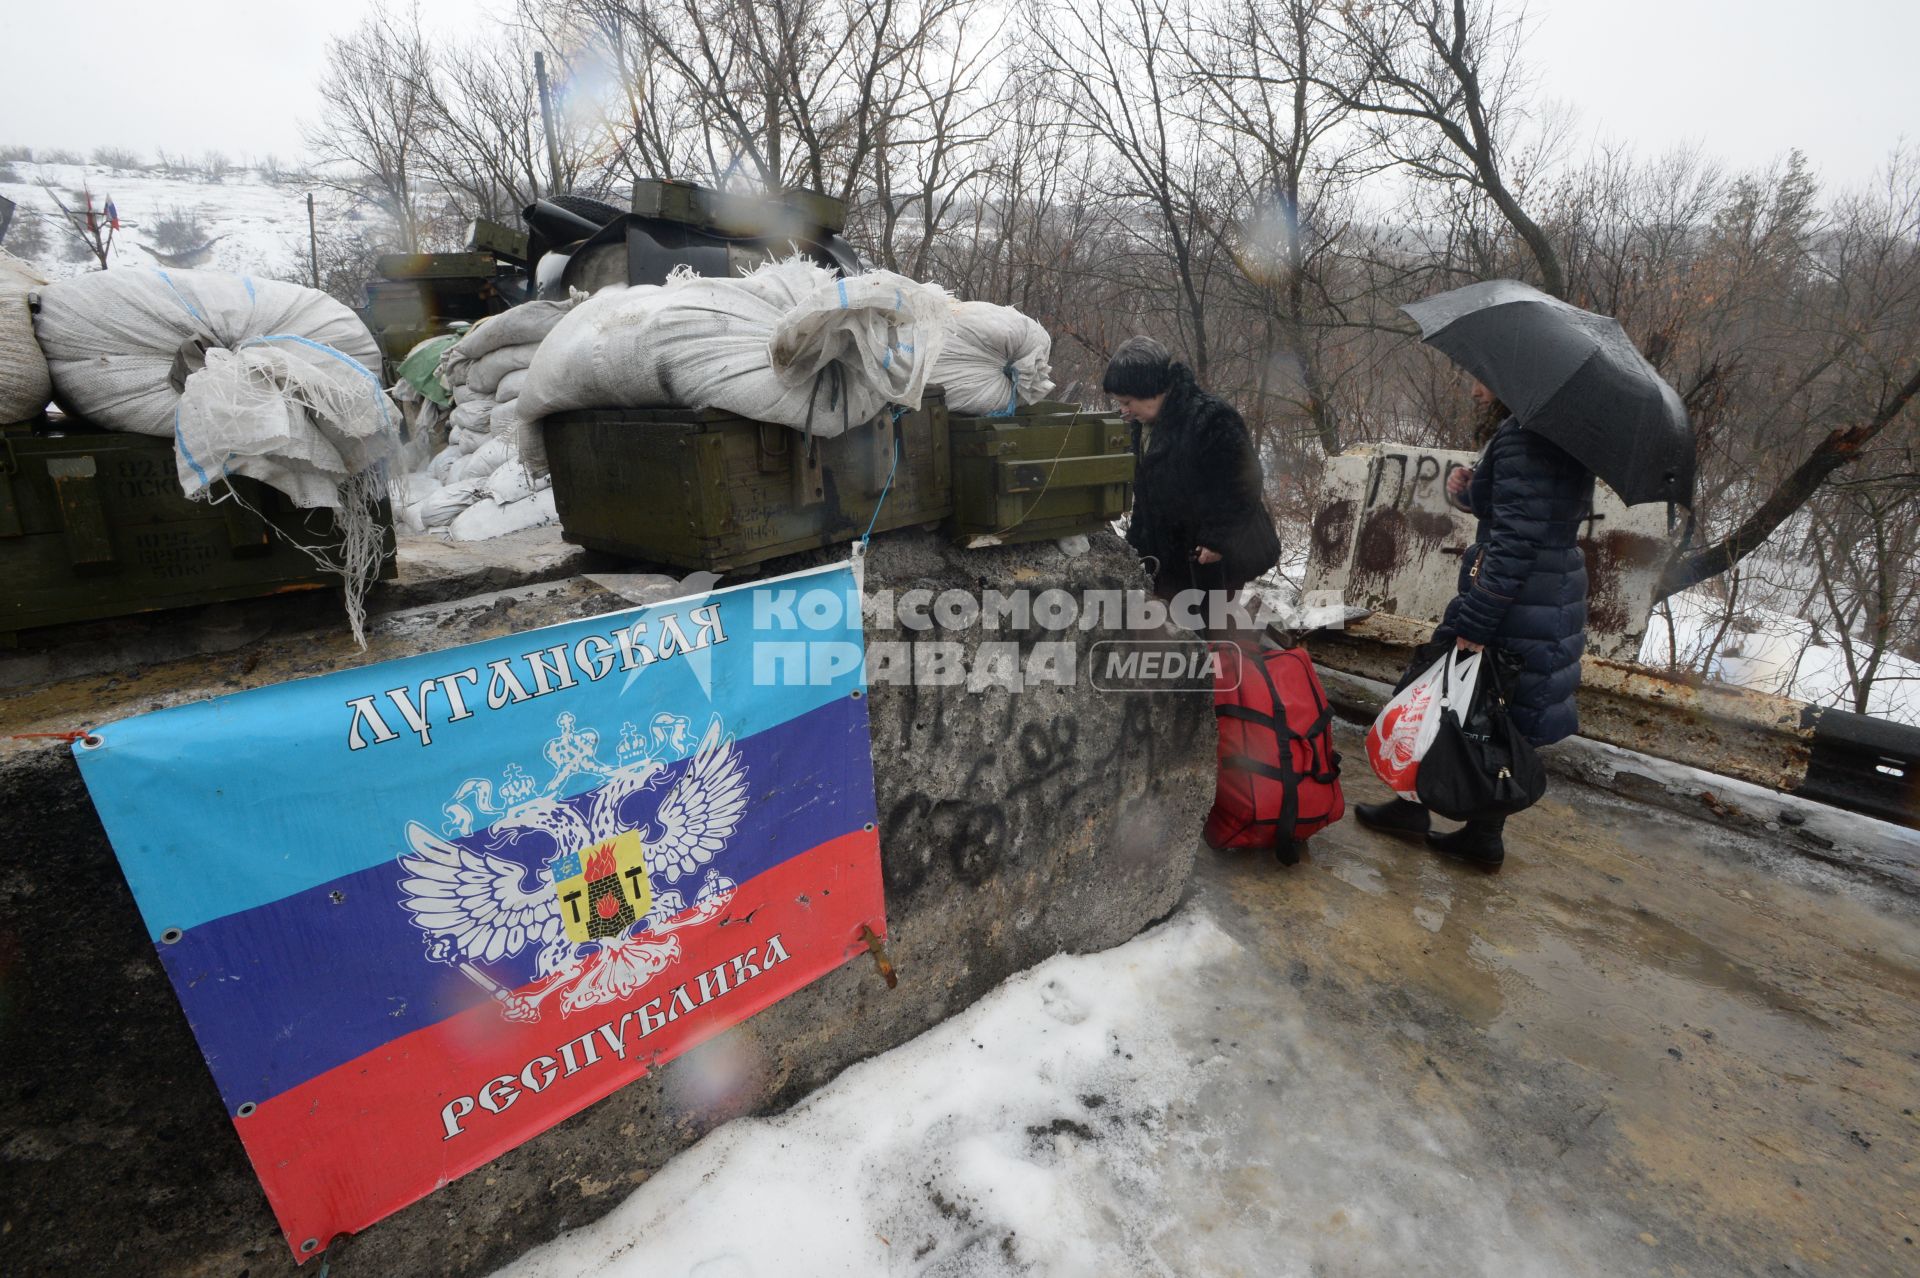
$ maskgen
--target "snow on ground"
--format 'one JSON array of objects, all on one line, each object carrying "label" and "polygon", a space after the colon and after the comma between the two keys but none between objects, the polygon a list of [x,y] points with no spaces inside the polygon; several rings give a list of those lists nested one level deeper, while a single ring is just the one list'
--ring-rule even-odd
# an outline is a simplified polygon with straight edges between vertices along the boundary
[{"label": "snow on ground", "polygon": [[[1853,709],[1853,700],[1843,652],[1829,636],[1815,644],[1812,623],[1784,611],[1756,604],[1740,605],[1741,629],[1729,628],[1705,669],[1709,676],[1726,683],[1790,697],[1813,704]],[[1723,604],[1700,591],[1688,591],[1673,597],[1672,648],[1667,618],[1657,609],[1651,618],[1640,656],[1643,663],[1663,668],[1675,650],[1681,663],[1701,668],[1701,658],[1720,629]],[[1884,654],[1869,700],[1869,714],[1920,727],[1920,664],[1891,653]]]},{"label": "snow on ground", "polygon": [[[143,245],[153,246],[154,225],[177,210],[195,214],[212,245],[205,260],[191,263],[194,267],[304,282],[308,280],[307,191],[314,188],[292,182],[276,184],[251,170],[235,170],[216,183],[190,174],[110,169],[103,166],[14,161],[0,170],[13,173],[13,180],[0,180],[0,194],[20,205],[5,246],[33,263],[47,277],[55,280],[98,268],[92,255],[71,261],[68,250],[79,242],[62,226],[57,206],[40,184],[44,179],[75,212],[85,206],[69,194],[89,189],[97,212],[111,197],[122,222],[109,259],[112,268],[162,265]],[[338,214],[323,191],[318,199],[318,229],[321,237],[351,233],[358,223]],[[29,217],[41,223],[45,247],[30,255],[19,248],[18,227]]]},{"label": "snow on ground", "polygon": [[[1485,1175],[1495,1157],[1449,1108],[1412,1112],[1382,1099],[1364,1061],[1354,1060],[1303,1022],[1298,997],[1196,905],[1168,923],[1103,955],[1056,957],[1010,980],[976,1005],[907,1044],[853,1068],[781,1117],[734,1120],[677,1157],[604,1219],[560,1238],[502,1271],[501,1278],[776,1278],[828,1275],[1301,1275],[1325,1273],[1587,1273],[1598,1251],[1556,1200]],[[725,1036],[668,1068],[670,1088],[691,1091],[729,1072]]]}]

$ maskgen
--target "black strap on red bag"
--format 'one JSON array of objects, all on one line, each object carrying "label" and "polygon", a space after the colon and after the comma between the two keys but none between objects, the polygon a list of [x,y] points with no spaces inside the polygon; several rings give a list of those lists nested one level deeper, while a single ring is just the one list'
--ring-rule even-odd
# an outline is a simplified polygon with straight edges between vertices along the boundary
[{"label": "black strap on red bag", "polygon": [[[1299,787],[1304,780],[1326,786],[1338,783],[1341,756],[1333,749],[1331,729],[1333,710],[1310,673],[1305,685],[1313,700],[1316,716],[1303,732],[1296,732],[1288,723],[1285,712],[1286,704],[1264,659],[1258,654],[1249,662],[1242,651],[1241,669],[1254,668],[1266,684],[1274,711],[1265,712],[1237,704],[1216,705],[1216,718],[1232,718],[1257,725],[1274,734],[1276,750],[1274,763],[1241,752],[1220,758],[1220,766],[1279,782],[1282,788],[1281,811],[1274,817],[1258,816],[1258,787],[1249,787],[1256,813],[1246,825],[1275,825],[1278,838],[1295,838],[1299,823]],[[1292,742],[1305,742],[1311,767],[1305,772],[1295,769]],[[1274,655],[1307,662],[1306,654],[1295,649]],[[1324,813],[1309,817],[1319,829]]]}]

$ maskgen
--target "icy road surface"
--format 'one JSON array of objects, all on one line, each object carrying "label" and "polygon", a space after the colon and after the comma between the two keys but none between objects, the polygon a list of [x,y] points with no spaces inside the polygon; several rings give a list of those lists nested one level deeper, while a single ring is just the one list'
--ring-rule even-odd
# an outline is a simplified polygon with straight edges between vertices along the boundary
[{"label": "icy road surface", "polygon": [[[1191,901],[1170,921],[1108,954],[1051,959],[916,1041],[852,1069],[781,1117],[734,1121],[674,1160],[612,1213],[505,1270],[516,1278],[747,1278],[813,1275],[1254,1275],[1911,1274],[1919,1272],[1920,932],[1909,901],[1872,896],[1703,824],[1558,782],[1544,803],[1511,823],[1508,869],[1489,879],[1345,822],[1315,840],[1313,863],[1286,872],[1259,858],[1206,856]],[[726,1037],[668,1068],[673,1087],[725,1089]],[[1349,801],[1379,798],[1379,786],[1349,770]]]}]

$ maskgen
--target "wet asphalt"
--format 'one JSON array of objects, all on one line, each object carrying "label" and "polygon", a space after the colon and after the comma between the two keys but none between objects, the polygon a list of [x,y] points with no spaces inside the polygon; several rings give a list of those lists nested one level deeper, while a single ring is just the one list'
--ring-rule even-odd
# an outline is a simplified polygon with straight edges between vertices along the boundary
[{"label": "wet asphalt", "polygon": [[[1635,1274],[1920,1274],[1920,917],[1914,901],[1862,886],[1770,845],[1557,779],[1543,802],[1509,822],[1507,866],[1491,876],[1441,860],[1415,841],[1369,831],[1349,817],[1311,840],[1309,861],[1287,870],[1265,855],[1203,853],[1188,907],[1206,910],[1243,948],[1195,988],[1216,1012],[1183,1031],[1237,1066],[1209,1074],[1193,1113],[1228,1117],[1230,1174],[1193,1188],[1214,1198],[1165,1240],[1164,1255],[1209,1269],[1206,1235],[1217,1225],[1272,1227],[1276,1273],[1472,1272]],[[1348,805],[1386,798],[1349,732],[1345,786]]]}]

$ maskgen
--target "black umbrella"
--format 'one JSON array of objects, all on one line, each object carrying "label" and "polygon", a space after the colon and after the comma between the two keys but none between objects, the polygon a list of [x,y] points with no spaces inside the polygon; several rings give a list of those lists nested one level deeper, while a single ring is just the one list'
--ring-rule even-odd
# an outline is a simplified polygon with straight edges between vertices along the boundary
[{"label": "black umbrella", "polygon": [[1450,357],[1494,392],[1522,426],[1540,432],[1587,466],[1629,505],[1663,500],[1690,507],[1694,480],[1695,440],[1682,400],[1643,357],[1614,319],[1582,310],[1518,281],[1496,280],[1452,290],[1402,307],[1421,327],[1423,340]]}]

